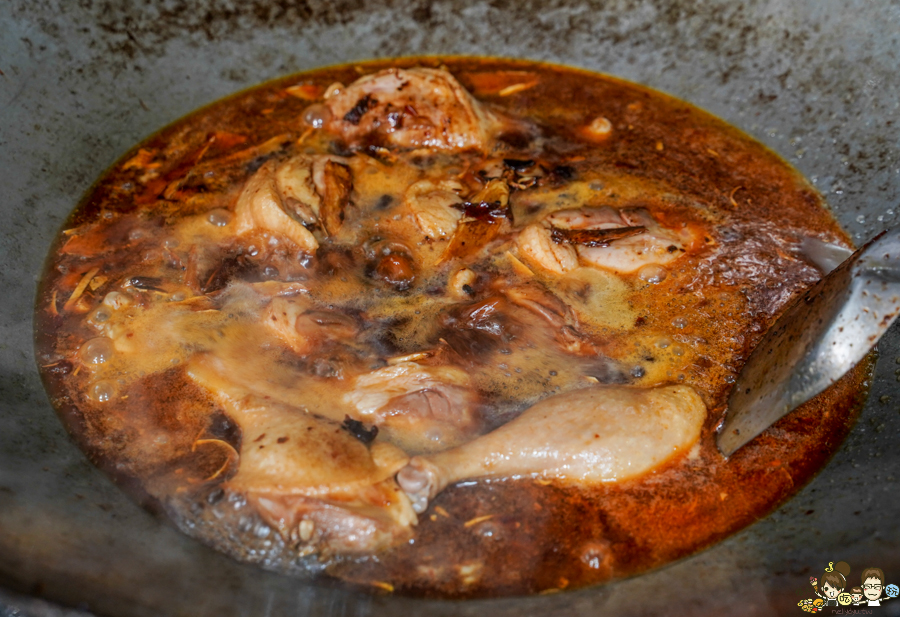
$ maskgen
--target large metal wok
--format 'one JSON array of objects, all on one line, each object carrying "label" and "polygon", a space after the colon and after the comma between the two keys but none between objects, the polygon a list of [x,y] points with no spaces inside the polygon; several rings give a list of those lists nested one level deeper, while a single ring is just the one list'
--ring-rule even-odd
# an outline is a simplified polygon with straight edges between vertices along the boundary
[{"label": "large metal wok", "polygon": [[[883,568],[892,583],[900,579],[900,451],[897,436],[900,431],[900,330],[896,326],[883,341],[872,393],[855,429],[827,469],[776,513],[701,554],[650,574],[596,588],[550,596],[452,603],[355,593],[326,582],[307,583],[237,564],[175,531],[133,503],[88,461],[70,441],[46,399],[33,361],[31,319],[35,283],[51,238],[90,183],[132,144],[196,107],[259,81],[312,67],[379,56],[449,53],[503,55],[556,61],[614,74],[670,92],[717,114],[765,142],[812,179],[858,244],[900,220],[900,4],[877,0],[672,1],[668,0],[419,2],[297,0],[106,2],[0,2],[0,305],[0,588],[0,616],[14,604],[29,614],[20,596],[37,596],[104,615],[504,615],[697,614],[765,615],[798,611],[797,602],[811,595],[809,581],[830,561],[848,560],[856,572],[871,565]],[[900,612],[899,600],[879,609],[888,614]]]}]

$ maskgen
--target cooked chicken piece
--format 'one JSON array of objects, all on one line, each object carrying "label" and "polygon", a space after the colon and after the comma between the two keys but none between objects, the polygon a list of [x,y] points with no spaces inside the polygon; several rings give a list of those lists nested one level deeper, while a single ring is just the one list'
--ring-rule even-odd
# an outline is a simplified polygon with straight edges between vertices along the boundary
[{"label": "cooked chicken piece", "polygon": [[505,287],[501,284],[495,286],[500,293],[488,296],[466,305],[459,304],[443,313],[440,321],[442,328],[438,334],[453,354],[454,361],[463,363],[471,370],[481,370],[484,366],[489,373],[496,370],[496,363],[506,363],[509,358],[499,358],[513,352],[511,348],[542,348],[547,356],[553,353],[583,355],[602,363],[606,359],[603,350],[580,332],[577,316],[565,303],[538,284]]},{"label": "cooked chicken piece", "polygon": [[235,210],[235,224],[238,235],[256,231],[264,231],[280,235],[289,239],[301,249],[313,253],[318,247],[318,241],[309,230],[287,213],[276,183],[276,162],[268,161],[249,180],[238,198]]},{"label": "cooked chicken piece", "polygon": [[261,321],[281,340],[299,354],[305,355],[319,348],[325,339],[334,339],[341,341],[352,340],[358,331],[357,325],[350,317],[331,311],[318,310],[303,297],[294,296],[289,298],[276,297],[268,304]]},{"label": "cooked chicken piece", "polygon": [[320,221],[328,235],[335,235],[342,224],[345,210],[348,204],[352,187],[351,173],[346,160],[340,157],[325,155],[298,155],[279,166],[276,172],[277,185],[284,199],[285,208],[296,218],[305,224],[314,225]]},{"label": "cooked chicken piece", "polygon": [[297,330],[296,325],[298,319],[308,307],[308,302],[293,299],[275,297],[269,304],[262,317],[262,322],[279,338],[299,354],[305,354],[313,349],[311,341]]},{"label": "cooked chicken piece", "polygon": [[503,290],[504,295],[512,304],[525,309],[543,319],[547,324],[553,328],[555,341],[564,349],[570,353],[588,356],[599,357],[604,356],[600,347],[580,331],[578,318],[572,308],[555,295],[539,284],[534,283],[511,286]]},{"label": "cooked chicken piece", "polygon": [[301,155],[293,158],[276,167],[276,185],[284,199],[285,208],[297,219],[303,223],[313,225],[317,222],[321,201],[319,190],[323,188],[321,183],[317,186],[314,177],[313,164],[309,157]]},{"label": "cooked chicken piece", "polygon": [[445,341],[448,347],[470,370],[495,363],[496,354],[507,348],[512,341],[521,340],[549,342],[550,338],[542,328],[528,328],[530,320],[520,320],[515,313],[516,308],[502,295],[494,294],[465,305],[459,304],[444,312],[440,318],[442,328],[439,332],[440,339]]},{"label": "cooked chicken piece", "polygon": [[251,178],[239,196],[235,210],[236,229],[238,234],[261,230],[287,237],[303,250],[314,252],[318,247],[318,242],[312,232],[305,226],[314,227],[320,224],[327,235],[335,235],[341,227],[352,189],[352,179],[350,170],[339,157],[323,155],[317,156],[299,155],[279,165],[273,161],[266,162]]},{"label": "cooked chicken piece", "polygon": [[358,376],[351,390],[344,395],[344,402],[356,408],[356,417],[374,424],[385,431],[389,438],[407,451],[424,452],[455,446],[470,437],[477,428],[477,416],[478,396],[472,388],[467,374],[459,368],[448,366],[426,366],[411,362],[400,362],[391,366]]},{"label": "cooked chicken piece", "polygon": [[426,179],[414,183],[407,190],[404,197],[404,203],[413,215],[420,229],[429,237],[433,239],[438,239],[449,237],[455,232],[458,223],[463,215],[462,211],[454,207],[464,201],[458,194],[465,189],[460,182],[453,180],[430,180]]},{"label": "cooked chicken piece", "polygon": [[172,296],[155,301],[144,298],[137,302],[132,296],[119,292],[110,292],[107,306],[110,310],[106,319],[95,323],[95,327],[112,354],[104,360],[108,366],[121,367],[121,377],[131,380],[141,375],[164,370],[184,360],[198,349],[206,349],[215,344],[218,337],[217,332],[223,325],[225,320],[219,311],[205,310],[209,301],[204,296],[193,296],[181,301],[171,301]]},{"label": "cooked chicken piece", "polygon": [[252,394],[232,383],[210,364],[214,359],[201,355],[190,363],[188,373],[197,383],[207,388],[242,432],[237,473],[223,484],[224,488],[244,495],[264,521],[278,530],[286,541],[327,553],[368,553],[381,550],[408,540],[417,521],[408,499],[399,489],[393,477],[409,458],[396,446],[377,440],[368,446],[338,423]]},{"label": "cooked chicken piece", "polygon": [[539,316],[552,326],[561,327],[567,324],[573,325],[578,322],[570,307],[540,284],[534,283],[509,286],[503,290],[504,295],[514,304],[526,309]]},{"label": "cooked chicken piece", "polygon": [[342,136],[352,146],[363,146],[373,142],[387,146],[407,149],[421,147],[448,150],[487,150],[490,146],[493,134],[502,126],[500,118],[477,101],[447,71],[425,68],[400,69],[392,68],[362,77],[346,88],[333,88],[324,101],[332,114],[326,125],[327,129]]},{"label": "cooked chicken piece", "polygon": [[492,372],[499,363],[506,363],[512,358],[506,354],[517,354],[511,349],[542,348],[545,359],[556,353],[567,363],[572,361],[571,355],[582,356],[585,370],[592,371],[604,366],[604,371],[594,376],[604,376],[603,381],[619,379],[619,370],[610,363],[603,341],[593,339],[583,331],[577,314],[568,304],[537,282],[511,284],[500,279],[491,286],[495,294],[481,298],[469,304],[459,304],[443,313],[440,320],[442,328],[437,334],[453,354],[453,361],[462,363],[472,370]]},{"label": "cooked chicken piece", "polygon": [[[678,231],[662,227],[645,208],[626,208],[619,210],[609,207],[585,207],[557,211],[549,215],[546,220],[551,227],[550,238],[558,246],[574,247],[581,262],[585,264],[623,274],[634,272],[643,267],[652,264],[663,266],[679,258],[693,241],[693,234],[689,227]],[[544,262],[538,263],[554,263],[543,256]],[[593,233],[577,233],[573,232],[597,232]]]},{"label": "cooked chicken piece", "polygon": [[322,203],[319,214],[325,231],[330,237],[338,233],[344,221],[346,209],[350,202],[350,197],[352,189],[352,175],[349,167],[331,160],[324,162],[322,173],[323,188],[321,192],[322,198]]},{"label": "cooked chicken piece", "polygon": [[579,268],[578,255],[574,247],[567,244],[560,244],[553,241],[549,230],[538,224],[532,224],[525,227],[517,236],[516,241],[519,253],[529,264],[536,265],[553,273],[563,273]]},{"label": "cooked chicken piece", "polygon": [[629,479],[647,472],[690,447],[698,440],[707,410],[698,394],[688,386],[670,386],[644,390],[612,386],[597,386],[554,396],[535,404],[516,419],[488,434],[456,448],[427,456],[414,456],[398,475],[398,482],[410,497],[416,512],[424,512],[429,501],[449,484],[465,479],[483,477],[509,478],[535,476],[583,486]]},{"label": "cooked chicken piece", "polygon": [[[238,324],[229,329],[229,336],[208,347],[205,368],[208,374],[217,374],[219,380],[266,399],[293,407],[306,409],[339,423],[349,417],[380,428],[380,436],[410,452],[427,452],[456,445],[468,438],[478,429],[477,409],[480,401],[465,372],[451,366],[423,366],[407,361],[366,373],[350,347],[356,336],[357,325],[352,319],[336,312],[307,308],[303,298],[275,298],[266,309],[267,317],[254,324]],[[280,358],[280,353],[269,345],[266,329],[308,360],[302,367],[286,362],[248,362],[247,358],[262,354]],[[278,323],[269,323],[274,314]]]}]

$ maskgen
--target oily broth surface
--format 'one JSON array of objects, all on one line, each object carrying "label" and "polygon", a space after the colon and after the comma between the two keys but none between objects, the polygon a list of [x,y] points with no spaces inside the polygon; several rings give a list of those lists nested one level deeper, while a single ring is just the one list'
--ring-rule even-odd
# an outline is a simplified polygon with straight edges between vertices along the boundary
[{"label": "oily broth surface", "polygon": [[[816,193],[783,161],[733,128],[691,106],[633,84],[568,68],[512,61],[449,58],[387,61],[325,69],[265,84],[202,109],[140,144],[101,178],[65,226],[48,261],[37,304],[38,360],[54,403],[72,434],[94,460],[150,505],[166,512],[181,529],[241,559],[286,572],[324,572],[365,586],[436,597],[471,597],[529,593],[576,587],[637,573],[706,547],[770,511],[804,484],[842,442],[864,397],[865,363],[826,393],[791,414],[724,464],[714,447],[714,434],[731,381],[759,336],[788,300],[820,276],[796,246],[804,235],[850,245]],[[534,480],[463,482],[442,492],[420,518],[414,541],[370,558],[296,556],[236,498],[218,488],[229,472],[229,447],[208,445],[213,439],[240,451],[241,431],[184,373],[184,362],[207,341],[230,335],[237,353],[255,353],[272,381],[297,390],[297,372],[340,370],[339,350],[325,350],[312,366],[300,366],[284,349],[258,349],[240,339],[259,313],[251,298],[230,300],[247,312],[198,320],[196,312],[215,307],[230,280],[307,284],[318,303],[340,305],[354,318],[364,312],[371,326],[361,337],[373,360],[418,351],[439,333],[434,323],[451,308],[441,295],[447,272],[419,276],[411,290],[399,293],[370,282],[370,274],[340,247],[325,246],[313,260],[282,244],[250,245],[232,241],[215,222],[230,212],[245,180],[267,160],[336,147],[320,132],[311,131],[299,120],[310,101],[292,94],[291,87],[323,88],[387,66],[444,65],[480,100],[506,112],[531,118],[542,128],[536,152],[510,138],[507,155],[544,161],[557,180],[510,196],[517,225],[542,211],[591,204],[647,206],[666,222],[693,221],[707,231],[698,250],[674,262],[659,284],[583,268],[561,278],[535,274],[585,317],[582,325],[609,358],[593,363],[538,348],[490,349],[494,370],[476,370],[485,359],[467,358],[478,388],[492,393],[483,411],[487,428],[501,424],[544,396],[582,386],[586,377],[641,386],[683,382],[698,390],[710,411],[699,443],[691,452],[638,479],[587,490]],[[97,336],[103,297],[129,280],[138,306],[154,293],[166,293],[192,320],[186,339],[167,338],[165,331],[185,333],[170,310],[164,323],[121,321],[137,344],[153,348],[137,362],[92,364],[84,343]],[[398,201],[383,198],[410,183],[401,168],[376,160],[353,176],[357,226],[340,239],[348,246],[391,231]],[[613,135],[598,144],[588,142],[576,132],[599,114],[611,120]],[[514,276],[502,253],[482,265],[481,277]],[[200,258],[190,250],[204,236],[222,242],[220,250]],[[412,164],[419,168],[465,165],[466,161],[424,156]],[[415,248],[420,263],[435,261],[433,244]],[[192,284],[216,300],[177,295]],[[316,400],[315,379],[298,386]],[[76,299],[68,301],[93,270],[97,270]],[[519,90],[507,86],[534,81],[534,86]]]}]

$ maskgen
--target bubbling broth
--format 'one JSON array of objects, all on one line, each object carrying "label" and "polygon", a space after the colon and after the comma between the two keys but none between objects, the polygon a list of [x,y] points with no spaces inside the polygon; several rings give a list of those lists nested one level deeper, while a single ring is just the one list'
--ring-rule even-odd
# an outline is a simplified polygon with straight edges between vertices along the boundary
[{"label": "bubbling broth", "polygon": [[261,85],[198,111],[139,144],[101,178],[69,219],[49,256],[36,307],[38,362],[55,407],[83,450],[149,507],[166,514],[181,530],[240,560],[297,575],[325,574],[382,592],[454,598],[552,592],[636,574],[705,548],[771,511],[820,469],[848,432],[866,392],[867,361],[825,393],[786,417],[725,462],[713,443],[730,387],[754,344],[790,299],[822,276],[800,248],[808,237],[843,248],[852,246],[813,189],[784,161],[732,127],[685,103],[621,80],[559,66],[498,59],[418,58],[321,69]]}]

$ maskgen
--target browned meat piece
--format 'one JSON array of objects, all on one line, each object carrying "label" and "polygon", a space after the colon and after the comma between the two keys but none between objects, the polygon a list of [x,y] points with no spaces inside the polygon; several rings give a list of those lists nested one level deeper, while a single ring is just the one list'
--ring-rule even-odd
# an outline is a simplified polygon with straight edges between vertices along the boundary
[{"label": "browned meat piece", "polygon": [[320,194],[322,198],[319,214],[326,233],[330,236],[336,235],[342,226],[345,216],[345,211],[349,203],[352,189],[352,179],[349,167],[328,159],[324,164],[323,175],[323,189]]},{"label": "browned meat piece", "polygon": [[239,196],[235,209],[236,230],[238,234],[260,231],[276,234],[287,238],[303,250],[314,252],[319,246],[312,230],[321,227],[327,235],[335,235],[341,228],[352,189],[352,173],[340,158],[324,155],[315,156],[299,155],[279,165],[273,161],[267,162],[252,176]]},{"label": "browned meat piece", "polygon": [[552,328],[554,339],[560,347],[570,353],[587,356],[593,356],[600,357],[604,355],[601,346],[581,332],[577,316],[571,307],[541,285],[536,283],[517,285],[504,289],[503,293],[510,302],[540,317]]},{"label": "browned meat piece", "polygon": [[269,304],[262,316],[262,322],[281,340],[299,354],[305,355],[315,351],[328,339],[342,341],[354,338],[358,331],[357,325],[351,318],[333,311],[316,310],[314,306],[304,298],[295,296],[290,298],[275,297]]},{"label": "browned meat piece", "polygon": [[302,250],[313,252],[318,248],[318,242],[311,232],[300,222],[294,218],[286,211],[282,197],[277,185],[275,175],[276,163],[271,161],[261,167],[245,186],[238,199],[235,208],[235,230],[240,235],[255,231],[259,231],[277,234],[290,240]]},{"label": "browned meat piece", "polygon": [[637,226],[635,227],[623,227],[611,229],[569,229],[551,228],[551,239],[558,244],[569,243],[589,247],[608,247],[611,242],[646,232],[646,227]]},{"label": "browned meat piece", "polygon": [[407,149],[423,147],[445,150],[489,150],[493,134],[501,127],[501,119],[477,101],[447,71],[423,68],[407,69],[387,69],[361,78],[346,88],[336,88],[325,100],[332,115],[325,128],[340,135],[353,147],[375,143],[391,147]]},{"label": "browned meat piece", "polygon": [[508,201],[509,197],[509,188],[505,181],[496,179],[488,182],[482,190],[472,197],[471,201],[460,204],[464,215],[442,257],[442,261],[454,258],[464,258],[478,253],[499,235],[505,223],[509,221]]},{"label": "browned meat piece", "polygon": [[479,400],[465,372],[452,366],[427,366],[407,361],[402,362],[356,377],[352,390],[344,396],[344,401],[356,409],[356,416],[385,430],[385,434],[409,452],[425,452],[450,447],[463,442],[477,432],[478,425],[477,408]]},{"label": "browned meat piece", "polygon": [[379,440],[367,445],[336,422],[252,394],[223,377],[215,368],[210,369],[207,356],[199,356],[191,362],[188,372],[196,382],[207,388],[242,432],[237,473],[224,483],[224,488],[244,495],[265,521],[279,531],[285,540],[303,549],[311,549],[326,553],[368,553],[381,550],[407,540],[417,519],[405,495],[399,491],[393,476],[409,459],[398,447]]},{"label": "browned meat piece", "polygon": [[468,305],[461,305],[446,313],[441,320],[443,328],[440,333],[449,348],[463,364],[472,368],[491,362],[494,355],[500,348],[522,335],[524,329],[523,324],[512,316],[514,308],[508,300],[501,295],[493,295]]},{"label": "browned meat piece", "polygon": [[406,191],[404,198],[404,203],[411,212],[421,230],[429,237],[433,239],[440,239],[451,236],[456,229],[459,221],[463,216],[462,211],[453,207],[464,202],[459,195],[465,188],[456,180],[443,180],[439,181],[426,179],[413,183]]},{"label": "browned meat piece", "polygon": [[[646,208],[630,208],[616,209],[606,206],[562,210],[554,212],[547,217],[546,223],[551,227],[550,236],[559,247],[573,245],[579,259],[583,264],[623,274],[634,272],[646,266],[664,266],[679,258],[693,242],[695,235],[693,228],[669,229],[658,223]],[[546,267],[553,266],[556,262],[547,251],[533,255],[534,259]]]},{"label": "browned meat piece", "polygon": [[[521,345],[525,342],[539,347],[550,345],[554,351],[599,358],[604,356],[602,347],[580,332],[578,318],[568,305],[537,283],[510,286],[496,285],[499,293],[447,312],[442,318],[442,328],[440,335],[454,355],[455,360],[471,367],[489,365],[494,361],[494,354],[512,344]],[[537,315],[541,321],[534,320]]]}]

